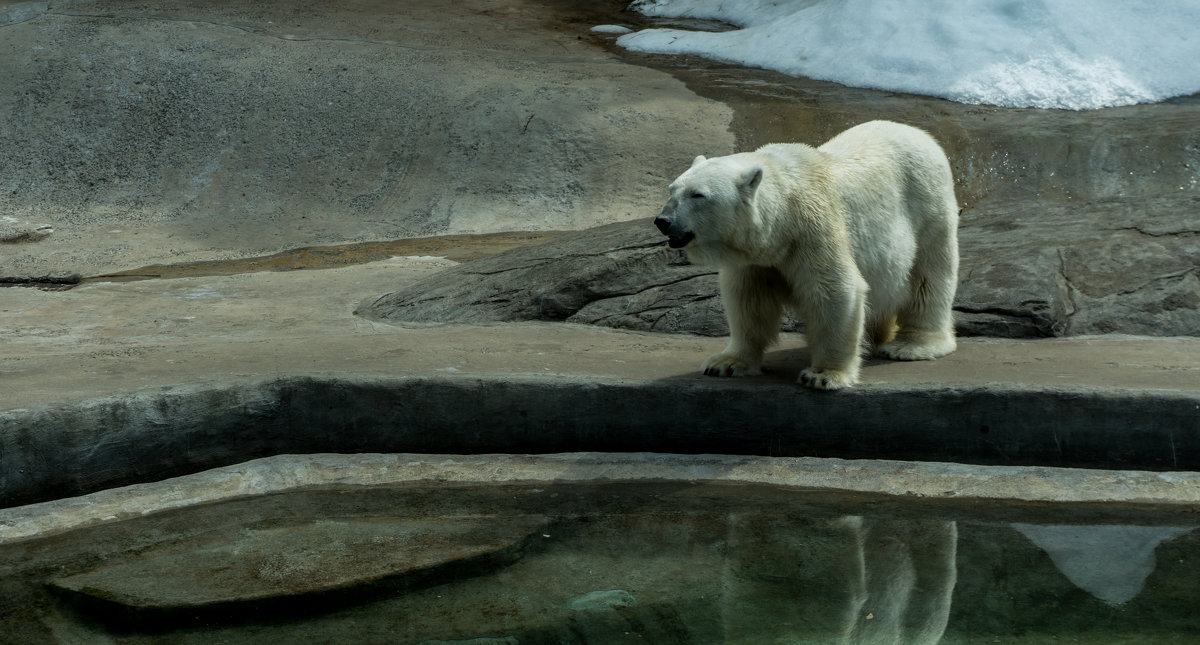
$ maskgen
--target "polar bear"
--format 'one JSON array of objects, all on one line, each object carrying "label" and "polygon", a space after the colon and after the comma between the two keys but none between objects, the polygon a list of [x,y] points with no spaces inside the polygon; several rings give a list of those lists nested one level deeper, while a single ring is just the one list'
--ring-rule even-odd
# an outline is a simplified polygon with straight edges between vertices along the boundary
[{"label": "polar bear", "polygon": [[682,248],[693,262],[716,266],[731,337],[725,349],[704,361],[702,372],[716,377],[759,374],[764,351],[776,338],[784,308],[804,322],[813,363],[801,371],[799,383],[820,390],[837,390],[857,383],[864,335],[877,354],[895,360],[925,360],[944,356],[956,348],[951,307],[957,283],[957,208],[950,165],[943,150],[930,135],[914,127],[886,121],[875,121],[852,127],[818,148],[800,144],[770,144],[751,152],[710,159],[701,156],[668,187],[671,195],[654,222],[673,248]]}]

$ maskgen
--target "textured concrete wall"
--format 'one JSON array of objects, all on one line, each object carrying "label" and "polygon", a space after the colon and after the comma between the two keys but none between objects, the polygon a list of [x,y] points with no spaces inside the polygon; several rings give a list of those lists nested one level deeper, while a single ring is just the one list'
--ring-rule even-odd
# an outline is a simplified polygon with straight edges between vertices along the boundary
[{"label": "textured concrete wall", "polygon": [[798,390],[792,385],[530,378],[464,378],[336,379],[291,378],[223,386],[192,386],[97,399],[83,404],[8,411],[0,415],[0,507],[49,499],[141,481],[149,481],[274,454],[325,452],[543,453],[584,451],[691,453],[902,459],[1012,465],[1084,466],[1127,469],[1192,470],[1200,468],[1199,395],[1148,391],[1121,393],[1110,390],[900,385],[854,389],[834,396]]}]

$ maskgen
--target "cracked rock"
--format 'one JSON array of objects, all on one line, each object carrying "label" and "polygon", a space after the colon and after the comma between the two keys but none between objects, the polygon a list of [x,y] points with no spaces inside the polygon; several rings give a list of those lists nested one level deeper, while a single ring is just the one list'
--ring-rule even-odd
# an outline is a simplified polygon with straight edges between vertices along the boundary
[{"label": "cracked rock", "polygon": [[[963,215],[960,225],[960,282],[956,303],[958,333],[963,336],[1034,337],[1119,333],[1163,336],[1200,335],[1200,239],[1194,223],[1200,210],[1200,197],[1187,195],[1056,204],[982,203]],[[360,315],[400,324],[485,323],[534,320],[575,322],[646,331],[679,332],[718,336],[728,334],[713,269],[689,264],[682,252],[668,249],[647,219],[590,229],[454,267],[403,290],[383,295],[359,307]],[[789,319],[783,329],[797,331],[801,325]]]},{"label": "cracked rock", "polygon": [[720,335],[728,332],[717,295],[715,271],[689,264],[682,252],[668,249],[657,231],[644,220],[614,224],[569,234],[544,243],[520,248],[458,266],[435,275],[407,289],[384,295],[360,307],[358,314],[379,320],[410,324],[459,322],[484,323],[532,320],[579,322],[621,328]]},{"label": "cracked rock", "polygon": [[1199,196],[1177,196],[1118,198],[1072,203],[1035,203],[981,204],[965,215],[960,225],[960,283],[956,300],[960,334],[1016,337],[1083,335],[1117,333],[1162,336],[1200,335],[1200,278],[1195,270],[1200,260]]}]

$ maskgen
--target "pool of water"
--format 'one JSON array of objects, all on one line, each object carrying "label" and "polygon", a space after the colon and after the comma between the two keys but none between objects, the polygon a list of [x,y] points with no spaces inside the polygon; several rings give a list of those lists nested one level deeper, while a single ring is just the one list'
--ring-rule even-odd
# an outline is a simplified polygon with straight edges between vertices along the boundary
[{"label": "pool of water", "polygon": [[1200,577],[1193,572],[1200,559],[1200,519],[1185,511],[1125,504],[980,502],[799,489],[752,483],[679,481],[628,482],[407,483],[370,486],[327,486],[226,499],[0,544],[0,641],[108,643],[597,643],[1194,643],[1200,632]]}]

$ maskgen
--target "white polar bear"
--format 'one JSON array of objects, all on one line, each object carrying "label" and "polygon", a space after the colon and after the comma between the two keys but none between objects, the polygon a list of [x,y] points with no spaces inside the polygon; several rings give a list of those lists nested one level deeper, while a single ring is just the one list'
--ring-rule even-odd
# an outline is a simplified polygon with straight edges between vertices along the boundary
[{"label": "white polar bear", "polygon": [[957,208],[950,166],[943,150],[932,137],[917,128],[886,121],[872,121],[847,130],[817,149],[803,144],[771,144],[752,152],[710,159],[701,156],[669,186],[670,198],[654,222],[673,248],[683,248],[693,262],[716,266],[732,338],[723,351],[708,358],[701,369],[710,376],[736,376],[759,373],[764,350],[776,339],[784,307],[804,321],[813,363],[801,372],[799,383],[816,389],[835,390],[857,383],[863,332],[879,355],[896,360],[925,360],[947,355],[956,348],[951,307],[957,283]]}]

